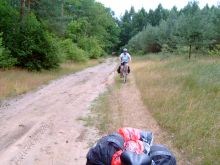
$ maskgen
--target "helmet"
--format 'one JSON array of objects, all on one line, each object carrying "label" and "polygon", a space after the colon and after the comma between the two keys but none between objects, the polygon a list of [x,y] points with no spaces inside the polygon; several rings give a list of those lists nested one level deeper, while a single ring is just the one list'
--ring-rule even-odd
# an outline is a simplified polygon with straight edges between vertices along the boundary
[{"label": "helmet", "polygon": [[123,50],[123,52],[127,52],[128,51],[125,47]]}]

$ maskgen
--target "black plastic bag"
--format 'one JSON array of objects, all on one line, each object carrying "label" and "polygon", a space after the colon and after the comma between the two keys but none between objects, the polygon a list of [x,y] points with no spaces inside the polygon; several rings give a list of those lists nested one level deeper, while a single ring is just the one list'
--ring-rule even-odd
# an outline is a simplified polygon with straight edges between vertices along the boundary
[{"label": "black plastic bag", "polygon": [[123,149],[124,141],[123,137],[119,134],[118,133],[114,133],[114,134],[109,135],[102,138],[90,149],[87,155],[87,164],[85,165],[111,165],[111,161],[113,154],[119,150]]},{"label": "black plastic bag", "polygon": [[150,153],[149,154],[151,158],[154,162],[157,165],[176,165],[176,160],[175,156],[170,152],[172,151],[169,151],[169,149],[162,145],[152,145],[150,149]]}]

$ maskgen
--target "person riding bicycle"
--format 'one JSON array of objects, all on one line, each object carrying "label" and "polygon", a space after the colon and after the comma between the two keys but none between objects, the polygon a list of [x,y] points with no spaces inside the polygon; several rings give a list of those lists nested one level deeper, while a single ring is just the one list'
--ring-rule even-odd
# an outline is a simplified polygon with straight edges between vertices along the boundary
[{"label": "person riding bicycle", "polygon": [[123,77],[123,67],[126,67],[126,71],[128,71],[128,64],[131,60],[131,58],[130,54],[129,54],[127,49],[125,47],[123,50],[123,54],[122,52],[120,56],[119,55],[120,64],[121,62],[120,69],[120,76]]}]

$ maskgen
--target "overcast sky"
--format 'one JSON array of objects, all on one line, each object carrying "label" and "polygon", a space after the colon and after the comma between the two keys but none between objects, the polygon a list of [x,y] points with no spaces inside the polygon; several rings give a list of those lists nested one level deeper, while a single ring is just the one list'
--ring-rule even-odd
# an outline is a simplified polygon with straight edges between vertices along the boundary
[{"label": "overcast sky", "polygon": [[[134,7],[137,12],[140,8],[144,7],[148,12],[149,9],[153,9],[157,8],[158,4],[161,3],[163,7],[167,9],[171,9],[174,5],[175,6],[179,9],[180,9],[187,5],[187,4],[189,0],[97,0],[95,1],[100,2],[103,4],[107,7],[110,7],[115,13],[117,17],[123,15],[126,9],[128,10],[132,7],[130,6],[134,6]],[[216,5],[220,0],[197,0],[199,1],[199,5],[200,7],[204,7],[208,2],[209,6]]]}]

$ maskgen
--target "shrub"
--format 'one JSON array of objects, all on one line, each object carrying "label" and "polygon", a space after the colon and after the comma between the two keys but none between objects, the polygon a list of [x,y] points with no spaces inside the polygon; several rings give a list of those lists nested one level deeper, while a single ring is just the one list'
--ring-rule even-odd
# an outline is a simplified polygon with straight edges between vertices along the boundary
[{"label": "shrub", "polygon": [[102,55],[103,51],[103,50],[100,44],[99,43],[99,42],[95,37],[91,37],[87,38],[88,37],[82,37],[79,41],[78,43],[79,47],[88,52],[89,56],[89,58],[96,59]]},{"label": "shrub", "polygon": [[220,44],[218,44],[213,50],[209,51],[209,55],[214,56],[220,56]]},{"label": "shrub", "polygon": [[150,25],[149,24],[146,28],[131,39],[128,44],[129,48],[131,48],[131,50],[135,50],[136,49],[141,50],[145,53],[150,52],[160,52],[162,48],[159,41],[160,36],[160,32],[158,27],[154,27]]},{"label": "shrub", "polygon": [[77,46],[77,45],[73,43],[71,39],[67,39],[63,40],[60,44],[60,46],[64,55],[65,59],[68,60],[76,62],[85,61],[88,59],[87,53],[83,50],[78,47]]},{"label": "shrub", "polygon": [[17,63],[18,66],[26,68],[30,70],[35,70],[48,69],[55,68],[59,66],[59,59],[56,52],[56,48],[53,44],[51,36],[47,33],[41,24],[36,18],[34,15],[29,15],[23,24],[17,32],[11,35],[10,39],[7,44],[8,44],[8,48],[11,50],[12,54],[16,59],[17,57],[18,65]]},{"label": "shrub", "polygon": [[2,38],[0,33],[0,68],[3,68],[4,69],[13,67],[17,62],[16,58],[13,58],[11,55],[9,50],[4,48],[2,45]]}]

